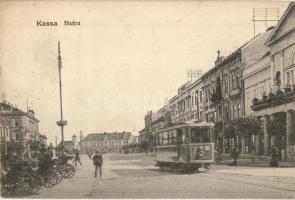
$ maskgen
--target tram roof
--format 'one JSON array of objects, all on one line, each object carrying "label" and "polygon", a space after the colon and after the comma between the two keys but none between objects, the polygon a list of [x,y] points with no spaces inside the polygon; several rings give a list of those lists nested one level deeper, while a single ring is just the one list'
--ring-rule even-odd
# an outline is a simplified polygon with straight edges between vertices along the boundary
[{"label": "tram roof", "polygon": [[176,128],[189,127],[214,127],[214,123],[208,122],[196,122],[188,121],[190,122],[186,122],[177,124],[167,127],[160,129],[161,130],[167,130]]}]

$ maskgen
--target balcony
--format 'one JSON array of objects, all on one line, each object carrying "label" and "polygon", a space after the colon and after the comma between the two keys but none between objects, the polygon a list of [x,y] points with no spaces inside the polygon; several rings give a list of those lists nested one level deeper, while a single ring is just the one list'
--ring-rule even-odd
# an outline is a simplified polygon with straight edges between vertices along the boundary
[{"label": "balcony", "polygon": [[234,96],[240,94],[241,90],[241,88],[234,88],[236,89],[232,89],[230,93],[230,96]]},{"label": "balcony", "polygon": [[283,92],[282,90],[278,90],[276,94],[271,93],[267,96],[264,96],[263,99],[259,99],[255,98],[252,100],[252,104],[251,109],[254,111],[258,111],[263,109],[288,103],[293,102],[295,102],[295,91],[293,88],[293,91]]}]

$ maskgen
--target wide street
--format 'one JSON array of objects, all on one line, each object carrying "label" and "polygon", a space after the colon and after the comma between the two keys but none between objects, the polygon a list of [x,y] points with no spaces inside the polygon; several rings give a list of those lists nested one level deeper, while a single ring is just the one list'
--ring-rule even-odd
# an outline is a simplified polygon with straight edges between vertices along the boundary
[{"label": "wide street", "polygon": [[104,156],[103,178],[94,178],[94,172],[92,162],[87,156],[82,156],[82,166],[78,165],[76,173],[72,179],[64,180],[60,184],[48,189],[42,189],[39,194],[28,196],[25,198],[295,198],[295,168],[273,168],[233,167],[222,165],[213,165],[209,171],[192,174],[179,174],[168,172],[159,171],[154,165],[154,158],[150,155],[136,155],[110,154]]}]

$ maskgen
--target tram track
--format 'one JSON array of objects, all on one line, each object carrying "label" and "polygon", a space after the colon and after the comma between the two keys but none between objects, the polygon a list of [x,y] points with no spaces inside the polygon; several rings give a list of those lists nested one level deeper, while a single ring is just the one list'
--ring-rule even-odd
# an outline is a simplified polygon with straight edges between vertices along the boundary
[{"label": "tram track", "polygon": [[293,192],[295,196],[295,178],[294,180],[293,178],[294,182],[288,182],[280,180],[281,179],[272,180],[268,178],[264,177],[260,177],[248,175],[231,173],[210,172],[203,172],[196,175],[200,176],[213,179],[222,180],[226,182],[236,183],[249,185],[272,189],[282,191]]}]

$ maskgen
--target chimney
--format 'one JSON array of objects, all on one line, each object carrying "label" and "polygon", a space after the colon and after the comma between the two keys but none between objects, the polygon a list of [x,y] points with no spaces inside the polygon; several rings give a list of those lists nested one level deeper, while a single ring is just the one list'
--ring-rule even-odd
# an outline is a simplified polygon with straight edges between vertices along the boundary
[{"label": "chimney", "polygon": [[222,55],[221,57],[220,54],[220,50],[218,50],[217,53],[218,54],[216,59],[215,64],[216,65],[220,64],[223,59]]}]

